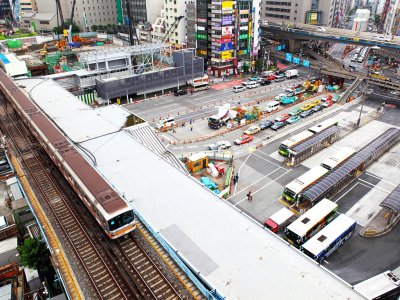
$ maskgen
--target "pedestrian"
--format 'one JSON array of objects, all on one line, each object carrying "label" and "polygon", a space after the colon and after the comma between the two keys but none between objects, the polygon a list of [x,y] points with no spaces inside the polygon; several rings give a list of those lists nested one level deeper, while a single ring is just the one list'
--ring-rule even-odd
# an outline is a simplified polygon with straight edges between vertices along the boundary
[{"label": "pedestrian", "polygon": [[247,198],[249,202],[252,202],[253,198],[252,200],[253,197],[251,192],[250,190],[247,194]]},{"label": "pedestrian", "polygon": [[238,182],[239,178],[239,176],[237,172],[235,176],[236,178],[236,182]]},{"label": "pedestrian", "polygon": [[193,125],[190,125],[190,131],[193,131]]},{"label": "pedestrian", "polygon": [[235,177],[234,175],[233,180],[234,185],[236,185],[237,181],[236,180],[236,175]]},{"label": "pedestrian", "polygon": [[176,133],[176,130],[174,125],[172,128],[172,132],[175,133]]},{"label": "pedestrian", "polygon": [[189,123],[190,121],[190,126],[192,123],[192,119],[190,119]]}]

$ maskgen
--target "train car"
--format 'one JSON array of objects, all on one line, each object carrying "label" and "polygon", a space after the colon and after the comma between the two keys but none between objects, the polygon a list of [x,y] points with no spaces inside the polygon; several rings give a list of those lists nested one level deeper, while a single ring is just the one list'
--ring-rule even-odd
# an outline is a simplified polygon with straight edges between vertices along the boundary
[{"label": "train car", "polygon": [[73,145],[67,138],[47,116],[40,110],[32,100],[28,98],[10,78],[0,69],[0,88],[3,93],[10,101],[12,105],[24,122],[35,136],[46,152],[78,195],[82,201],[110,239],[115,239],[126,234],[135,229],[135,219],[133,210],[125,200],[114,190],[110,186],[105,180],[81,154],[77,151]]}]

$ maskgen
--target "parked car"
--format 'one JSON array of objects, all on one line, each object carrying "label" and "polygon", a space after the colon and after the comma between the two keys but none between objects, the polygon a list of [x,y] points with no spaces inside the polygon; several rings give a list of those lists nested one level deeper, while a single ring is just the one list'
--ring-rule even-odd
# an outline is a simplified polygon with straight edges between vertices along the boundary
[{"label": "parked car", "polygon": [[317,25],[316,31],[319,32],[326,32],[326,29],[324,27],[318,26]]},{"label": "parked car", "polygon": [[185,95],[187,94],[187,90],[177,89],[179,90],[175,90],[174,92],[174,95],[177,96]]},{"label": "parked car", "polygon": [[248,143],[252,141],[253,140],[253,136],[249,135],[242,135],[242,136],[234,141],[234,144],[239,145]]},{"label": "parked car", "polygon": [[310,108],[309,110],[306,110],[299,114],[301,115],[298,115],[302,118],[305,118],[313,114],[313,112]]},{"label": "parked car", "polygon": [[287,114],[283,114],[275,118],[275,122],[284,122],[291,117]]},{"label": "parked car", "polygon": [[323,101],[322,105],[325,109],[326,108],[331,106],[335,103],[331,100],[328,100],[324,102]]},{"label": "parked car", "polygon": [[271,129],[275,131],[276,131],[281,128],[285,126],[287,124],[284,122],[275,122],[277,123],[273,123],[275,124],[271,126]]},{"label": "parked car", "polygon": [[280,75],[276,77],[274,81],[277,82],[281,82],[285,80],[286,78],[286,76],[284,75]]},{"label": "parked car", "polygon": [[255,81],[250,81],[249,83],[248,81],[247,88],[251,89],[254,88],[255,88],[259,86],[259,85],[260,84]]},{"label": "parked car", "polygon": [[273,121],[269,120],[264,120],[266,121],[262,121],[258,126],[259,126],[261,130],[264,130],[271,127],[274,123]]},{"label": "parked car", "polygon": [[332,95],[330,94],[326,96],[324,96],[320,99],[323,103],[324,102],[328,100],[332,100]]},{"label": "parked car", "polygon": [[266,79],[272,81],[276,79],[276,76],[272,74],[268,76],[267,75]]},{"label": "parked car", "polygon": [[272,83],[270,82],[272,81],[268,80],[265,79],[261,81],[260,84],[262,86],[270,85]]},{"label": "parked car", "polygon": [[262,83],[261,82],[263,79],[259,77],[253,77],[248,79],[250,80],[248,81],[254,81],[258,83]]},{"label": "parked car", "polygon": [[245,87],[243,86],[234,86],[233,88],[233,92],[237,93],[240,92],[245,91]]},{"label": "parked car", "polygon": [[296,123],[300,120],[300,116],[296,115],[291,116],[288,120],[287,118],[286,122],[288,124],[292,124]]},{"label": "parked car", "polygon": [[311,108],[316,107],[314,106],[320,105],[321,101],[319,100],[315,100],[309,103],[311,106]]},{"label": "parked car", "polygon": [[306,104],[300,108],[303,112],[306,111],[310,110],[313,106],[312,107],[311,103],[308,103]]},{"label": "parked car", "polygon": [[231,143],[228,141],[219,141],[213,144],[210,144],[209,147],[210,150],[225,150],[230,148],[231,147]]},{"label": "parked car", "polygon": [[319,111],[323,109],[324,107],[321,105],[317,105],[313,107],[312,110],[314,113]]},{"label": "parked car", "polygon": [[261,132],[261,128],[259,126],[255,125],[248,128],[248,129],[244,131],[244,134],[249,135],[253,135],[259,132],[260,130]]},{"label": "parked car", "polygon": [[297,108],[293,108],[291,112],[289,112],[289,115],[292,116],[299,115],[302,111],[301,109]]},{"label": "parked car", "polygon": [[243,80],[242,83],[242,85],[246,86],[252,81],[247,80]]}]

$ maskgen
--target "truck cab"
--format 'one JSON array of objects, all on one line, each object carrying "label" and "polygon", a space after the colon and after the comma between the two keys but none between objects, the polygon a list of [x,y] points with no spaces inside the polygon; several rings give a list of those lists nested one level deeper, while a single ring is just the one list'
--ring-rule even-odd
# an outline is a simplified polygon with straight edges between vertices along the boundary
[{"label": "truck cab", "polygon": [[287,208],[285,207],[284,207],[270,217],[264,222],[264,226],[270,230],[275,233],[283,229],[287,226],[292,222],[293,222],[295,218],[295,214]]}]

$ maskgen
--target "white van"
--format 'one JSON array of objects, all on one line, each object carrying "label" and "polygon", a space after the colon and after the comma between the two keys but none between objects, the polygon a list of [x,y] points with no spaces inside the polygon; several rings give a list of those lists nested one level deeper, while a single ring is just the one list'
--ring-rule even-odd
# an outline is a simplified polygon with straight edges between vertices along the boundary
[{"label": "white van", "polygon": [[249,83],[248,81],[247,88],[252,89],[250,88],[255,88],[259,86],[259,85],[260,84],[255,81],[250,81]]},{"label": "white van", "polygon": [[271,101],[270,103],[269,101],[263,109],[263,112],[267,112],[269,113],[273,111],[278,110],[280,106],[280,102],[276,101]]},{"label": "white van", "polygon": [[233,92],[237,93],[240,92],[245,91],[245,87],[243,86],[234,86],[233,88]]},{"label": "white van", "polygon": [[268,71],[263,71],[262,74],[263,77],[267,77],[274,74],[274,72],[270,70]]},{"label": "white van", "polygon": [[162,129],[164,128],[168,129],[172,127],[172,126],[176,126],[176,124],[173,117],[171,117],[161,120],[156,124],[156,128],[158,129]]}]

